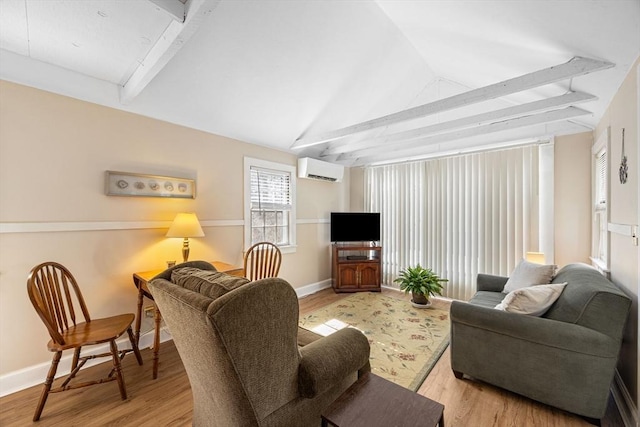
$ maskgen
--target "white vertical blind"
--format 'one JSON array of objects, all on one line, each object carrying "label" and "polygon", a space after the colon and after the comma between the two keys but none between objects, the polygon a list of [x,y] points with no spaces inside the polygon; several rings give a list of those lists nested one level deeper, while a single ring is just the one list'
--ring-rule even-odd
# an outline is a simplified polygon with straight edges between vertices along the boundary
[{"label": "white vertical blind", "polygon": [[365,170],[365,208],[373,212],[381,212],[383,256],[383,282],[390,285],[402,269],[417,264],[431,268],[439,275],[449,280],[445,287],[445,296],[458,299],[469,299],[475,291],[477,273],[508,275],[530,247],[531,238],[538,235],[537,218],[538,146],[522,147],[404,164],[370,167]]}]

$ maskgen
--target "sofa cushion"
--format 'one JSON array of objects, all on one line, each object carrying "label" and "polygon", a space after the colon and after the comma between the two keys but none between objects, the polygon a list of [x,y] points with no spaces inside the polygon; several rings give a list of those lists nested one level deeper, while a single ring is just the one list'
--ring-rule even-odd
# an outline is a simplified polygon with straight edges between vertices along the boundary
[{"label": "sofa cushion", "polygon": [[556,265],[542,265],[531,263],[523,259],[516,267],[510,276],[504,288],[503,292],[508,293],[521,288],[542,284],[549,284],[553,277],[557,267]]},{"label": "sofa cushion", "polygon": [[469,303],[480,306],[488,308],[493,308],[503,300],[506,294],[500,292],[486,291],[478,291],[472,298]]},{"label": "sofa cushion", "polygon": [[522,314],[536,316],[540,316],[546,312],[549,308],[559,297],[567,283],[563,283],[538,285],[519,289],[508,293],[502,302],[495,306],[496,309],[512,313]]},{"label": "sofa cushion", "polygon": [[246,278],[228,275],[220,272],[189,267],[175,269],[171,273],[171,282],[184,288],[198,293],[209,298],[216,299],[230,291],[250,282]]}]

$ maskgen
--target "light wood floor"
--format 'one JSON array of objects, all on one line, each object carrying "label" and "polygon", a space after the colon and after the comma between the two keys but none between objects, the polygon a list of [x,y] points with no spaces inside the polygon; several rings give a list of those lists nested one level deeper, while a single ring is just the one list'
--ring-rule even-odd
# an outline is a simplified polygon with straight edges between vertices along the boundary
[{"label": "light wood floor", "polygon": [[[0,399],[0,426],[26,426],[30,425],[47,426],[187,426],[191,425],[192,400],[190,386],[180,359],[172,341],[161,344],[159,377],[156,381],[151,379],[152,355],[149,349],[142,350],[145,366],[138,366],[134,357],[127,356],[123,362],[123,368],[129,399],[121,402],[116,382],[50,395],[39,422],[33,424],[31,420],[39,397],[41,386],[33,387]],[[458,381],[451,373],[448,349],[438,362],[418,392],[445,405],[445,423],[448,427],[525,426],[573,427],[590,425],[580,418],[483,383],[466,379]],[[330,288],[300,300],[300,314],[304,315],[347,295],[334,293]],[[620,427],[622,423],[612,403],[603,423],[605,427]],[[107,363],[84,370],[82,375],[87,377],[96,372],[100,375],[109,368]],[[389,290],[382,290],[385,295],[407,299],[404,294]],[[433,303],[447,309],[449,302],[439,299]]]}]

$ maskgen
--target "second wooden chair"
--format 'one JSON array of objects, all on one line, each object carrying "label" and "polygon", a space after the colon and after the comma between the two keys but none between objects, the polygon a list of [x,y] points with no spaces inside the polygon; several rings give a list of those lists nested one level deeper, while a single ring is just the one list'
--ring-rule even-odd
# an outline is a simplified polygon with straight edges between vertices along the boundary
[{"label": "second wooden chair", "polygon": [[248,279],[252,281],[270,277],[277,277],[281,263],[281,253],[279,249],[275,244],[268,242],[259,242],[250,247],[246,252],[244,256],[244,276]]}]

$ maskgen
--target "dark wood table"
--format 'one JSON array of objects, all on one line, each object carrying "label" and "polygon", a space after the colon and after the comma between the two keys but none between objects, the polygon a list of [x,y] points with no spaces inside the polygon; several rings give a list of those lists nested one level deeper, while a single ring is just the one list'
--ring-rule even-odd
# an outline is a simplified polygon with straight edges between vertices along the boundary
[{"label": "dark wood table", "polygon": [[338,427],[365,427],[382,426],[389,427],[393,426],[402,427],[444,427],[444,406],[438,403],[396,384],[371,373],[367,373],[359,379],[325,410],[321,414],[323,427],[331,425]]},{"label": "dark wood table", "polygon": [[[136,342],[139,345],[141,323],[143,307],[143,299],[145,297],[153,301],[153,297],[148,287],[148,282],[154,277],[164,271],[163,269],[134,273],[133,278],[134,284],[138,290],[137,313],[134,334]],[[153,351],[153,379],[157,378],[158,371],[159,355],[160,334],[161,314],[157,306],[154,301],[154,319],[155,325]],[[237,267],[223,262],[213,261],[210,263],[215,267],[217,271],[236,276],[244,276],[243,268]]]}]

